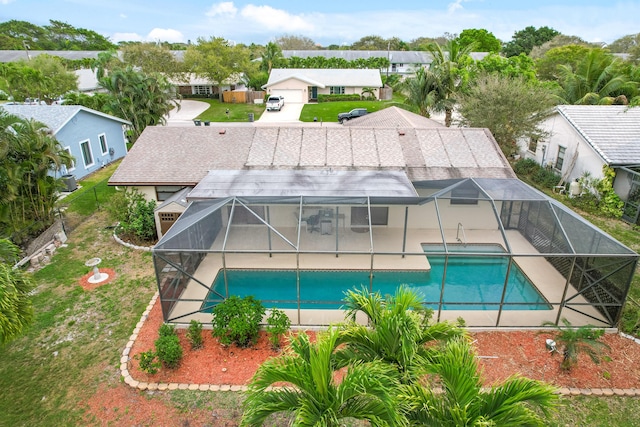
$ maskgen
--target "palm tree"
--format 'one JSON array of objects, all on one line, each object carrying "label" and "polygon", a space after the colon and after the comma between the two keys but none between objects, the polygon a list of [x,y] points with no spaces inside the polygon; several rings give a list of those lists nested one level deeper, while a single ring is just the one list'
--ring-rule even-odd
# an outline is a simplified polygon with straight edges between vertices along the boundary
[{"label": "palm tree", "polygon": [[409,421],[409,425],[424,426],[501,426],[546,425],[544,418],[530,406],[537,407],[546,418],[557,404],[559,399],[553,386],[537,381],[516,376],[508,379],[503,383],[487,389],[483,388],[475,354],[467,338],[459,337],[446,343],[438,363],[425,367],[434,375],[432,384],[426,385],[416,383],[402,386],[399,396],[401,409]]},{"label": "palm tree", "polygon": [[[357,362],[350,365],[341,382],[336,384],[334,369],[335,365],[334,352],[339,344],[339,331],[333,327],[325,334],[319,334],[316,344],[312,344],[306,334],[302,333],[292,340],[290,353],[268,360],[260,366],[249,386],[244,404],[245,408],[241,422],[241,426],[261,426],[270,415],[283,412],[293,414],[292,426],[325,426],[329,427],[342,425],[339,420],[350,419],[369,420],[373,426],[402,426],[402,417],[396,409],[395,391],[398,385],[392,374],[392,368],[379,361],[368,363]],[[271,387],[277,383],[286,383],[284,387]]]},{"label": "palm tree", "polygon": [[560,327],[552,322],[546,322],[542,325],[555,327],[558,331],[554,340],[563,347],[562,351],[563,359],[560,365],[562,369],[568,371],[578,364],[578,353],[584,353],[588,355],[594,363],[599,363],[601,351],[610,347],[605,343],[598,341],[604,333],[603,329],[594,328],[592,325],[585,325],[578,328],[573,328],[571,322],[564,318],[562,320],[564,327]]},{"label": "palm tree", "polygon": [[[462,334],[464,330],[448,322],[428,323],[433,312],[424,308],[418,295],[405,286],[400,286],[394,295],[382,298],[379,292],[370,293],[364,288],[359,291],[347,291],[345,302],[347,317],[351,322],[345,325],[339,341],[347,345],[336,352],[336,357],[339,366],[347,365],[354,360],[366,362],[381,360],[393,367],[401,383],[410,383],[417,380],[422,375],[424,364],[436,361],[439,353],[436,347],[424,344],[439,341],[445,341]],[[360,310],[368,316],[370,326],[355,324],[355,316]]]},{"label": "palm tree", "polygon": [[570,65],[558,65],[560,90],[558,94],[559,102],[563,104],[580,104],[584,105],[621,103],[626,104],[626,100],[631,99],[638,94],[638,82],[631,80],[624,70],[621,61],[602,49],[591,49],[585,57],[576,65],[575,69]]},{"label": "palm tree", "polygon": [[264,54],[263,52],[262,57],[261,69],[269,74],[276,63],[280,60],[284,59],[282,52],[279,46],[276,43],[270,42],[265,46]]},{"label": "palm tree", "polygon": [[475,47],[474,43],[462,46],[457,39],[449,39],[443,49],[443,47],[436,43],[432,43],[428,45],[427,49],[433,57],[430,69],[438,76],[442,90],[438,92],[434,105],[435,111],[445,111],[445,125],[450,128],[452,121],[452,115],[453,109],[456,103],[458,94],[463,90],[468,80],[468,73],[466,69],[471,60],[470,54]]},{"label": "palm tree", "polygon": [[438,75],[429,69],[419,68],[414,77],[407,78],[401,85],[401,90],[406,93],[405,103],[417,107],[420,115],[426,117],[430,117],[431,110],[434,110],[436,103],[443,97],[442,92],[443,88],[440,82]]},{"label": "palm tree", "polygon": [[[5,262],[0,262],[0,344],[3,344],[19,336],[24,330],[33,320],[33,310],[30,298],[29,293],[33,287],[31,280],[21,271],[17,269],[13,269],[11,265]],[[4,255],[16,253],[18,248],[6,239],[0,239],[0,247],[7,251]]]}]

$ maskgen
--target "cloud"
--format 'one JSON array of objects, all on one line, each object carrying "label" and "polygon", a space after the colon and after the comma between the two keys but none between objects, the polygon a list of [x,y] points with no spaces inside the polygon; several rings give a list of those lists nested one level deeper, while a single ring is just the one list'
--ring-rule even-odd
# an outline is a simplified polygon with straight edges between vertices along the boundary
[{"label": "cloud", "polygon": [[150,31],[145,40],[154,41],[164,41],[176,43],[183,42],[185,39],[184,35],[178,30],[170,29],[155,28]]},{"label": "cloud", "polygon": [[121,41],[143,41],[144,39],[142,36],[136,33],[114,33],[110,38],[111,42],[117,43]]},{"label": "cloud", "polygon": [[127,15],[123,13],[122,12],[119,16],[121,17],[119,18],[126,19],[127,17]]},{"label": "cloud", "polygon": [[455,11],[464,9],[463,5],[462,7],[462,2],[465,1],[469,1],[467,0],[455,0],[454,2],[449,4],[447,7],[447,12],[452,15]]},{"label": "cloud", "polygon": [[283,10],[274,8],[269,6],[262,6],[248,5],[242,9],[241,14],[244,18],[254,22],[268,30],[278,30],[282,32],[299,31],[313,31],[313,25],[300,16],[293,15]]},{"label": "cloud", "polygon": [[5,5],[6,5],[12,2],[14,0],[0,0],[0,4]]},{"label": "cloud", "polygon": [[212,5],[211,8],[206,12],[206,16],[211,17],[221,16],[228,17],[235,17],[238,10],[235,6],[233,2],[222,2]]}]

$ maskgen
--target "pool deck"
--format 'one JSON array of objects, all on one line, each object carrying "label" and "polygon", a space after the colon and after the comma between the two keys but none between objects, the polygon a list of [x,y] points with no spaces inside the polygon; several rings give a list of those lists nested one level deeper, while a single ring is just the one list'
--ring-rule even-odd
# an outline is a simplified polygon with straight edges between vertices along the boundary
[{"label": "pool deck", "polygon": [[[368,233],[359,233],[343,229],[332,235],[300,232],[293,228],[278,231],[290,242],[275,235],[269,236],[273,253],[225,253],[224,264],[228,268],[279,269],[361,269],[388,270],[424,270],[430,268],[427,257],[422,251],[422,243],[436,243],[442,240],[439,230],[412,230],[407,235],[407,240],[403,243],[401,230],[386,228],[374,228],[373,239],[374,257],[369,254],[335,254],[337,245],[339,251],[371,251],[371,240]],[[498,310],[445,310],[434,313],[434,319],[455,321],[461,316],[468,327],[483,329],[494,329],[499,322],[500,327],[523,328],[540,327],[544,321],[557,322],[559,305],[567,283],[564,277],[536,251],[534,247],[516,231],[508,231],[507,236],[512,254],[524,254],[513,259],[552,306],[552,310],[504,310],[500,315]],[[198,282],[211,286],[224,261],[218,253],[210,253],[203,260],[194,275],[195,280],[189,282],[181,298],[196,300],[177,302],[170,314],[170,318],[180,317],[179,323],[188,323],[192,318],[206,323],[211,321],[212,314],[197,313],[209,289]],[[283,310],[289,315],[293,324],[308,327],[325,325],[344,320],[344,313],[339,310]],[[241,251],[259,247],[269,248],[266,233],[258,233],[250,227],[238,227],[228,240],[226,248]],[[596,326],[607,326],[599,312],[592,307],[584,305],[579,309],[593,317],[587,316],[565,307],[560,316],[567,319],[575,326],[590,324]],[[480,230],[465,230],[467,243],[499,244],[506,246],[500,231]],[[445,238],[448,243],[456,243],[456,230],[445,230]],[[384,255],[379,252],[400,252],[404,246],[407,251],[416,255]],[[307,253],[276,253],[280,251],[292,250],[291,243]],[[213,249],[221,249],[224,236],[219,236],[214,243]],[[572,303],[588,303],[580,296],[573,299]],[[576,294],[575,288],[569,286],[567,297]]]}]

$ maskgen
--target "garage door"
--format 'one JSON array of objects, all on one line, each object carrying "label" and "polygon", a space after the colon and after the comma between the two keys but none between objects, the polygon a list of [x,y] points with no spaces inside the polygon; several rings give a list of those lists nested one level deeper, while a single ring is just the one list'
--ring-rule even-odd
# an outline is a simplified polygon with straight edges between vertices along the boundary
[{"label": "garage door", "polygon": [[303,98],[303,94],[302,90],[287,90],[280,89],[276,90],[272,90],[270,95],[279,96],[283,96],[285,103],[302,103],[304,102]]}]

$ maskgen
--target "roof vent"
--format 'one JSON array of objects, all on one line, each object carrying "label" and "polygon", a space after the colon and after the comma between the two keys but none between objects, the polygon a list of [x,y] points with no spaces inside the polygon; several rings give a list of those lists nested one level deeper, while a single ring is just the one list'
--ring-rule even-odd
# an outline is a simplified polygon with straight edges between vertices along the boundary
[{"label": "roof vent", "polygon": [[405,131],[403,130],[398,130],[398,134],[399,136],[403,136],[405,135]]},{"label": "roof vent", "polygon": [[226,134],[226,130],[224,129],[220,129],[219,132],[220,135],[222,135]]}]

